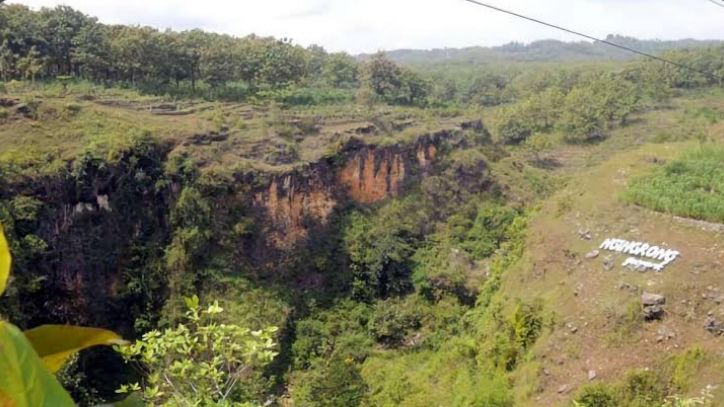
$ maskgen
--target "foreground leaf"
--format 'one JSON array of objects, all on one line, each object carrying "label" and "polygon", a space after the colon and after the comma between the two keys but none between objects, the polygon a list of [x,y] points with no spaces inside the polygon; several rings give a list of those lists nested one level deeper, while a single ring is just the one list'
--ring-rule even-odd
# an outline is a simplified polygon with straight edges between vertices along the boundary
[{"label": "foreground leaf", "polygon": [[6,238],[5,239],[4,231],[2,225],[0,225],[0,296],[4,292],[10,272],[11,264],[11,256]]},{"label": "foreground leaf", "polygon": [[66,360],[76,352],[89,347],[100,345],[118,345],[127,343],[114,332],[102,329],[61,325],[43,325],[23,332],[41,358],[47,370],[54,373],[62,367]]},{"label": "foreground leaf", "polygon": [[26,338],[15,326],[5,322],[0,322],[0,405],[16,407],[62,407],[75,405],[71,398],[54,377],[44,368],[43,363]]},{"label": "foreground leaf", "polygon": [[137,393],[133,393],[123,400],[116,402],[111,405],[114,407],[145,407],[146,405],[141,396]]}]

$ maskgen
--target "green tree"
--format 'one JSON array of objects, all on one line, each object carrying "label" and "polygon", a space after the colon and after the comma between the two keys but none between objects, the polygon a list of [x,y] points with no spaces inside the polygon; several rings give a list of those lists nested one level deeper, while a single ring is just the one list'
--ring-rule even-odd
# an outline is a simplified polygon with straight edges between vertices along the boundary
[{"label": "green tree", "polygon": [[42,71],[45,65],[45,60],[34,45],[30,50],[27,55],[19,59],[17,63],[18,69],[23,72],[26,79],[30,79],[32,83],[34,83],[37,75]]},{"label": "green tree", "polygon": [[76,36],[80,33],[84,26],[90,24],[95,21],[82,13],[67,6],[58,6],[52,9],[44,8],[40,11],[40,16],[42,23],[43,36],[48,43],[48,54],[51,65],[55,67],[55,74],[60,75],[70,75],[76,73],[73,65],[72,56],[73,43]]},{"label": "green tree", "polygon": [[391,101],[396,98],[402,83],[400,67],[392,61],[387,58],[384,53],[381,52],[374,55],[363,67],[363,76],[365,84],[377,95],[382,99],[386,101]]},{"label": "green tree", "polygon": [[81,76],[92,80],[109,79],[110,72],[113,62],[112,57],[110,40],[108,30],[101,24],[93,23],[84,26],[73,39],[72,63],[73,62]]},{"label": "green tree", "polygon": [[134,363],[144,376],[144,381],[127,384],[120,387],[119,394],[140,391],[143,398],[148,404],[173,406],[184,405],[253,406],[258,400],[239,400],[240,387],[255,369],[259,369],[274,359],[277,346],[273,338],[277,328],[271,327],[256,332],[236,325],[220,323],[218,319],[223,310],[217,302],[205,308],[200,307],[198,297],[186,298],[187,310],[184,322],[171,329],[150,331],[132,345],[116,348],[127,362]]},{"label": "green tree", "polygon": [[16,55],[12,51],[7,40],[4,40],[0,46],[0,74],[2,77],[3,81],[7,81],[11,78],[15,68]]},{"label": "green tree", "polygon": [[326,83],[334,87],[349,88],[356,87],[359,82],[359,67],[357,61],[351,56],[345,53],[334,53],[329,55],[324,63],[322,70],[322,74]]}]

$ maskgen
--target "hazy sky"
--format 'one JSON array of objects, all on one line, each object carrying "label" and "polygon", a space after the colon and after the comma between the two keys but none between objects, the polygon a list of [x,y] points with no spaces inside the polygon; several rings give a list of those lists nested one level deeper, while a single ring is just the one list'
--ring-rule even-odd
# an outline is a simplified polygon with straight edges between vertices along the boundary
[{"label": "hazy sky", "polygon": [[[474,5],[460,0],[158,0],[14,0],[9,3],[21,3],[34,8],[66,4],[98,18],[103,22],[148,25],[160,28],[186,29],[197,28],[243,36],[251,33],[291,38],[302,45],[319,44],[332,51],[343,50],[354,53],[375,51],[381,49],[461,47],[475,45],[498,45],[512,41],[529,42],[533,40],[551,38],[576,41],[576,37]],[[601,37],[613,33],[645,38],[676,39],[685,38],[724,39],[724,9],[706,0],[487,0],[492,4]]]}]

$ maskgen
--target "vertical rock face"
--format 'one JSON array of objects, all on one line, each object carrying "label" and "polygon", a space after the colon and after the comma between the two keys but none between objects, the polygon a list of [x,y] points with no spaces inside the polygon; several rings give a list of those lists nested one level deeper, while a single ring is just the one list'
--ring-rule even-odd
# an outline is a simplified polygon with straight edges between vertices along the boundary
[{"label": "vertical rock face", "polygon": [[374,203],[399,194],[406,175],[406,164],[400,152],[391,150],[379,150],[372,146],[350,159],[337,173],[337,180],[345,189],[350,198],[356,202],[366,204]]},{"label": "vertical rock face", "polygon": [[417,149],[416,157],[420,168],[426,169],[430,166],[437,156],[437,148],[435,144],[430,144],[420,143]]},{"label": "vertical rock face", "polygon": [[167,240],[169,227],[166,222],[170,200],[168,195],[156,190],[155,183],[163,177],[162,161],[166,150],[160,146],[154,146],[141,154],[128,153],[117,164],[104,166],[92,161],[86,163],[79,177],[56,176],[41,178],[31,183],[18,183],[2,193],[34,199],[40,206],[36,220],[15,224],[12,237],[21,241],[43,242],[43,249],[36,252],[29,251],[21,242],[12,275],[20,281],[38,281],[31,295],[25,295],[20,312],[24,326],[32,326],[44,323],[64,323],[108,327],[128,333],[135,314],[128,309],[121,292],[130,270],[143,270],[147,247],[163,246]]},{"label": "vertical rock face", "polygon": [[305,225],[306,220],[310,218],[322,223],[326,223],[336,204],[332,191],[315,177],[309,178],[297,173],[293,173],[272,179],[268,187],[256,193],[254,200],[256,205],[264,208],[270,224],[265,225],[266,238],[269,243],[278,248],[285,248],[302,238],[306,237],[307,229]]},{"label": "vertical rock face", "polygon": [[325,225],[337,205],[349,201],[364,204],[373,204],[400,195],[411,180],[424,174],[430,170],[438,154],[439,144],[451,134],[443,131],[432,136],[422,137],[414,144],[407,146],[396,145],[381,147],[352,141],[343,150],[344,164],[335,165],[327,161],[318,162],[305,169],[275,177],[254,195],[254,206],[264,209],[262,215],[268,220],[263,229],[267,244],[280,249],[289,248],[307,235],[310,224]]}]

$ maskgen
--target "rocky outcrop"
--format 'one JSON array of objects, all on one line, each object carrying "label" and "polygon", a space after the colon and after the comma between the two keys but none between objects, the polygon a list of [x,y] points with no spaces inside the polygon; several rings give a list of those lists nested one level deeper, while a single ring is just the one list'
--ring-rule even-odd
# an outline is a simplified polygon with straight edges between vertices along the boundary
[{"label": "rocky outcrop", "polygon": [[[133,273],[143,274],[149,262],[167,242],[170,231],[167,221],[171,200],[170,192],[159,189],[157,182],[164,178],[163,164],[168,146],[145,144],[137,149],[129,149],[112,165],[96,158],[80,157],[65,171],[33,180],[24,179],[0,190],[0,207],[10,208],[11,220],[5,231],[14,242],[13,280],[23,300],[13,318],[21,325],[32,326],[44,323],[67,323],[108,327],[125,332],[129,331],[137,310],[130,311],[129,303],[143,304],[123,289]],[[32,213],[25,208],[37,207]],[[22,290],[33,290],[31,296]]]},{"label": "rocky outcrop", "polygon": [[646,321],[651,321],[658,320],[664,317],[665,313],[662,306],[665,304],[666,300],[663,295],[644,292],[641,297],[642,311],[643,309],[643,316]]},{"label": "rocky outcrop", "polygon": [[[20,292],[0,300],[0,307],[7,311],[9,302],[20,302],[20,296],[33,289],[31,299],[17,306],[17,313],[28,317],[13,318],[21,325],[28,326],[51,322],[101,326],[131,333],[134,318],[162,306],[168,285],[164,258],[175,231],[171,216],[177,198],[189,180],[166,172],[164,168],[171,146],[148,140],[130,147],[113,164],[91,156],[81,156],[56,175],[35,179],[25,178],[11,184],[0,178],[0,205],[9,205],[18,196],[38,203],[38,215],[31,221],[18,216],[14,225],[6,225],[9,237],[21,251],[16,251],[13,274]],[[459,132],[453,129],[421,136],[408,144],[371,145],[353,138],[335,155],[281,174],[254,172],[239,173],[217,185],[204,184],[201,194],[212,211],[208,251],[225,250],[233,255],[235,261],[261,274],[281,269],[280,260],[295,257],[295,247],[322,242],[335,213],[353,204],[371,205],[402,194],[412,184],[434,171],[440,153]],[[463,184],[466,178],[480,179],[483,168],[476,168],[472,174],[454,172]],[[251,231],[233,229],[238,222],[249,222]],[[224,228],[234,232],[224,236]]]},{"label": "rocky outcrop", "polygon": [[267,243],[276,248],[289,248],[307,235],[310,224],[325,225],[335,209],[349,203],[369,205],[400,195],[408,185],[431,171],[442,143],[453,135],[455,131],[443,131],[430,135],[423,135],[410,145],[377,146],[365,144],[356,139],[351,140],[341,150],[338,157],[327,159],[288,173],[272,177],[268,183],[254,193],[254,206],[263,209],[259,215],[269,222],[262,222]]}]

